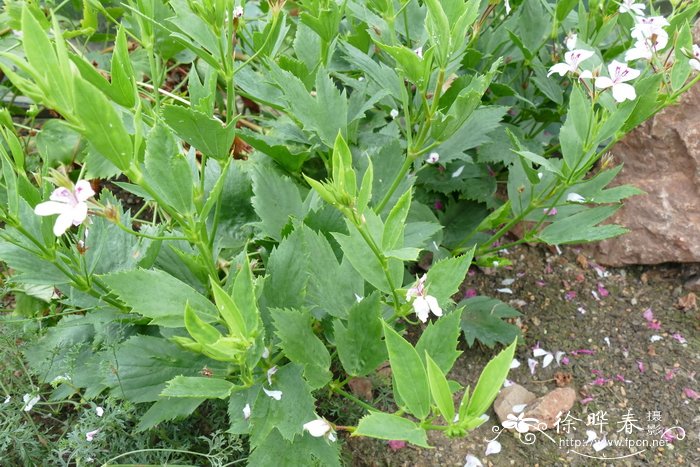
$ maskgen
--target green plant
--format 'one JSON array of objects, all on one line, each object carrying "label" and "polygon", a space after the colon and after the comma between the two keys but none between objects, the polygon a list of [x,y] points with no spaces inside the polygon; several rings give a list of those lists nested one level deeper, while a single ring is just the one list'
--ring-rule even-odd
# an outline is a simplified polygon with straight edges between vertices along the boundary
[{"label": "green plant", "polygon": [[[4,20],[22,36],[6,38],[0,60],[9,90],[34,102],[26,113],[2,111],[3,204],[0,256],[13,270],[12,287],[26,295],[61,304],[48,310],[54,324],[26,355],[45,383],[62,377],[51,398],[92,400],[104,394],[138,404],[151,404],[136,428],[141,433],[174,418],[189,416],[208,399],[228,401],[229,433],[249,435],[251,464],[272,464],[302,458],[330,466],[339,463],[334,431],[426,445],[428,429],[459,437],[479,425],[507,374],[516,345],[514,328],[500,320],[516,312],[484,297],[453,302],[471,264],[490,267],[508,264],[498,250],[525,241],[559,244],[598,240],[623,233],[622,227],[602,224],[636,188],[627,186],[606,188],[620,169],[598,160],[627,132],[670,103],[699,79],[691,75],[689,23],[700,5],[681,1],[670,11],[668,24],[645,23],[613,2],[530,1],[508,6],[479,0],[338,2],[310,0],[291,7],[275,0],[236,6],[232,0],[132,0],[121,4],[87,1],[71,11],[64,3],[51,12],[32,2],[7,2]],[[461,329],[470,341],[511,344],[487,365],[472,390],[446,378],[457,357]],[[388,358],[397,412],[381,411],[346,391],[349,378],[369,375]],[[317,415],[315,395],[325,392],[343,396],[367,411],[356,426],[340,425]],[[614,60],[630,49],[642,54],[646,46],[650,56],[636,70]],[[414,316],[426,324],[414,345],[401,335]],[[432,267],[414,279],[405,267],[432,253]],[[575,28],[579,36],[560,64],[562,36]],[[42,124],[35,138],[22,132],[39,126],[40,106],[60,116]],[[523,237],[504,246],[502,237],[520,223],[525,226]],[[567,76],[564,87],[548,76],[548,72]],[[452,405],[455,392],[463,392],[459,408]],[[101,51],[94,49],[104,39],[113,43]],[[85,179],[102,179],[101,190]],[[611,60],[608,78],[600,67]],[[124,208],[126,195],[138,205]]]}]

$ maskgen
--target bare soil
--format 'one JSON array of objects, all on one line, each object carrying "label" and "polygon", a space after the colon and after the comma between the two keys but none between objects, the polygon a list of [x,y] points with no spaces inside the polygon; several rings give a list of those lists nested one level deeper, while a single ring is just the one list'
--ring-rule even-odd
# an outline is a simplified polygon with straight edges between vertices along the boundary
[{"label": "bare soil", "polygon": [[[512,268],[477,273],[468,277],[468,287],[476,289],[479,294],[495,296],[519,309],[524,315],[519,319],[524,338],[515,355],[522,365],[511,371],[508,378],[540,396],[557,387],[556,376],[560,384],[573,385],[579,397],[569,414],[576,418],[567,433],[553,429],[529,438],[507,430],[501,432],[497,439],[503,447],[499,454],[484,456],[487,443],[498,435],[499,423],[493,409],[488,412],[489,420],[465,438],[450,439],[437,432],[430,433],[431,450],[409,446],[394,451],[384,441],[356,438],[345,439],[344,449],[353,466],[463,466],[467,453],[476,456],[485,466],[614,465],[700,465],[700,400],[689,390],[700,392],[698,376],[700,357],[699,316],[682,285],[695,266],[668,265],[607,270],[596,265],[576,248],[565,248],[561,253],[542,247],[523,246],[509,252]],[[474,384],[482,368],[495,351],[478,345],[470,349],[462,342],[463,356],[457,361],[451,377],[464,385]],[[532,348],[537,344],[549,352],[566,352],[568,364],[554,362],[544,369],[541,357],[533,375],[528,365],[528,358],[533,358]],[[589,445],[574,447],[572,443],[587,441],[586,431],[592,428],[601,439],[604,433],[610,445],[597,452]],[[509,287],[513,294],[497,292],[504,279],[516,279]],[[603,412],[608,425],[592,426],[592,417]],[[662,431],[679,426],[666,435],[667,442],[660,442]],[[625,431],[625,417],[631,421],[630,434]],[[614,446],[614,442],[639,444]]]}]

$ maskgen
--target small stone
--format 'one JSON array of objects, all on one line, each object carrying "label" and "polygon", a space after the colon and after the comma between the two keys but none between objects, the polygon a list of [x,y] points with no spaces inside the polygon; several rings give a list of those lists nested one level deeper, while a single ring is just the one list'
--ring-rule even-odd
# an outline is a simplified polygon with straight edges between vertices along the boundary
[{"label": "small stone", "polygon": [[373,387],[371,379],[366,377],[354,377],[349,380],[348,383],[352,393],[361,399],[367,401],[371,401],[373,398]]},{"label": "small stone", "polygon": [[517,405],[529,404],[536,399],[536,395],[516,383],[501,390],[494,402],[493,407],[500,421],[502,422],[506,420],[508,415],[513,413],[513,407]]},{"label": "small stone", "polygon": [[533,418],[545,426],[539,426],[543,429],[549,429],[553,428],[560,414],[565,414],[572,408],[576,398],[576,393],[574,389],[570,387],[558,388],[539,398],[529,405],[525,411],[524,418]]}]

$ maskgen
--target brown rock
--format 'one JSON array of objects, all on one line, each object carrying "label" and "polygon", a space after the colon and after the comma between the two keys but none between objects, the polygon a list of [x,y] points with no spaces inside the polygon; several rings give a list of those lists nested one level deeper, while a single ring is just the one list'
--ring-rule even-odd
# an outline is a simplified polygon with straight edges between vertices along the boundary
[{"label": "brown rock", "polygon": [[[700,196],[700,85],[696,85],[680,99],[680,103],[665,109],[633,131],[611,149],[616,161],[623,162],[624,166],[615,183],[633,185],[648,193],[628,199],[611,220],[629,229],[629,233],[620,237],[603,241],[589,248],[596,261],[604,265],[619,266],[634,264],[655,264],[667,262],[700,262],[700,204],[698,200]],[[695,36],[700,38],[700,21],[695,25]]]},{"label": "brown rock", "polygon": [[348,384],[353,394],[366,401],[371,401],[373,398],[373,385],[371,379],[366,377],[354,377],[349,380]]},{"label": "brown rock", "polygon": [[494,402],[493,407],[501,423],[502,422],[507,419],[508,414],[513,414],[513,407],[517,405],[528,404],[536,399],[536,395],[532,393],[522,386],[514,384],[501,390]]},{"label": "brown rock", "polygon": [[539,429],[549,429],[553,427],[557,420],[558,416],[564,417],[567,412],[572,408],[576,398],[576,393],[574,389],[570,387],[558,388],[539,398],[529,405],[524,413],[523,418],[533,418],[544,425],[539,425]]}]

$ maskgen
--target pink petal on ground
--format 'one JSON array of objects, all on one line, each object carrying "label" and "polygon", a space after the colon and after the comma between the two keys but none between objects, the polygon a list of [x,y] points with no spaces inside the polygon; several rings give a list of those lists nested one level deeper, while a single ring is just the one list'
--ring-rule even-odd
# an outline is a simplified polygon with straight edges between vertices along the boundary
[{"label": "pink petal on ground", "polygon": [[606,297],[609,295],[609,291],[606,289],[602,283],[598,283],[597,286],[598,293],[599,293],[601,297]]},{"label": "pink petal on ground", "polygon": [[697,392],[690,388],[686,387],[684,388],[683,389],[683,394],[687,397],[693,400],[697,400],[700,399],[700,393]]},{"label": "pink petal on ground", "polygon": [[561,364],[564,365],[568,365],[570,363],[570,359],[568,357],[564,356],[561,360]]},{"label": "pink petal on ground", "polygon": [[652,321],[654,320],[654,316],[651,308],[647,308],[643,313],[643,316],[646,321]]},{"label": "pink petal on ground", "polygon": [[406,441],[398,440],[392,440],[388,441],[388,443],[389,448],[393,451],[397,451],[406,447],[407,444]]},{"label": "pink petal on ground", "polygon": [[647,326],[649,329],[656,330],[660,330],[661,328],[660,322],[657,320],[652,320],[654,321],[647,322]]},{"label": "pink petal on ground", "polygon": [[468,276],[470,276],[470,277],[475,275],[476,273],[476,269],[472,267],[468,270]]},{"label": "pink petal on ground", "polygon": [[593,401],[594,399],[594,398],[590,396],[586,398],[585,398],[580,401],[581,404],[587,404]]},{"label": "pink petal on ground", "polygon": [[638,370],[642,373],[646,372],[645,371],[645,366],[643,362],[638,360],[637,362]]},{"label": "pink petal on ground", "polygon": [[592,368],[591,373],[597,376],[601,376],[602,375],[602,371],[601,370],[593,369]]},{"label": "pink petal on ground", "polygon": [[592,382],[590,383],[593,385],[601,386],[606,384],[608,381],[607,379],[602,377],[598,377]]},{"label": "pink petal on ground", "polygon": [[551,264],[548,263],[545,267],[544,269],[544,273],[547,274],[551,274],[553,272],[553,268],[552,268]]},{"label": "pink petal on ground", "polygon": [[542,287],[546,286],[546,282],[542,280],[538,280],[535,282],[537,286]]},{"label": "pink petal on ground", "polygon": [[572,301],[576,296],[576,292],[574,291],[567,291],[564,296],[565,300],[568,301]]},{"label": "pink petal on ground", "polygon": [[666,372],[664,378],[668,381],[674,378],[675,377],[675,373],[679,370],[677,369],[673,369]]},{"label": "pink petal on ground", "polygon": [[465,291],[465,298],[471,298],[477,296],[477,292],[476,289],[472,288],[470,288]]},{"label": "pink petal on ground", "polygon": [[675,333],[671,336],[680,343],[682,344],[686,344],[687,342],[685,338],[679,333]]},{"label": "pink petal on ground", "polygon": [[571,354],[576,356],[583,355],[594,355],[595,353],[595,351],[588,349],[577,349],[579,350],[574,350],[570,352]]},{"label": "pink petal on ground", "polygon": [[535,371],[536,368],[539,363],[536,360],[528,358],[528,365],[530,369],[532,375],[534,375]]}]

